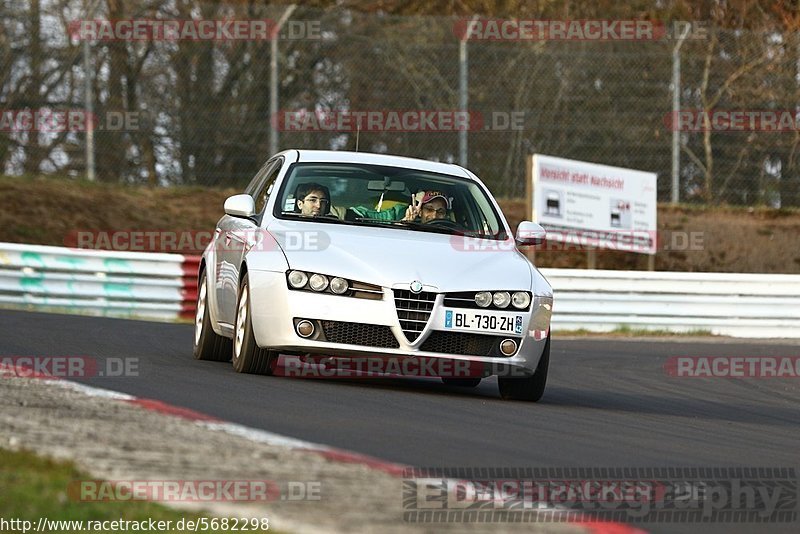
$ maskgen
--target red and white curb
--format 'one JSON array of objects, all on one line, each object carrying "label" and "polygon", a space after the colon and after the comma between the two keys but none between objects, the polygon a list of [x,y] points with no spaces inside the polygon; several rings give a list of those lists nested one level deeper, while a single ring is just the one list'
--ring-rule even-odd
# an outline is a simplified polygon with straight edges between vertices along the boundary
[{"label": "red and white curb", "polygon": [[[39,380],[92,397],[128,403],[146,410],[177,417],[194,422],[200,427],[214,431],[220,431],[252,441],[291,450],[320,454],[329,461],[362,465],[388,474],[395,477],[402,477],[411,466],[397,464],[366,455],[294,438],[271,432],[225,421],[206,414],[153,399],[142,398],[127,394],[74,382],[50,375],[42,374],[31,369],[24,373],[24,377]],[[623,523],[599,521],[572,521],[567,523],[583,528],[588,534],[647,534],[647,531]],[[7,372],[11,372],[12,376],[19,371],[19,367],[11,369],[0,363],[0,376]],[[542,509],[542,512],[562,512],[562,509]]]}]

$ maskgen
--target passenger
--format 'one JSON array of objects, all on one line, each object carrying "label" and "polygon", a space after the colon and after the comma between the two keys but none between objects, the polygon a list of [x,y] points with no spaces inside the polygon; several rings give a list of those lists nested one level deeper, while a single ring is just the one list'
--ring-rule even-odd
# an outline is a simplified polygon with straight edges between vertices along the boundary
[{"label": "passenger", "polygon": [[403,220],[418,220],[423,223],[428,223],[434,220],[442,219],[446,219],[451,208],[451,200],[438,191],[426,191],[421,200],[417,206],[408,206]]},{"label": "passenger", "polygon": [[426,223],[436,219],[443,219],[447,218],[451,205],[451,200],[438,191],[424,191],[414,196],[418,199],[416,206],[401,204],[397,204],[385,210],[379,211],[359,206],[350,208],[357,216],[373,220],[390,221],[415,221]]},{"label": "passenger", "polygon": [[310,182],[301,184],[296,188],[295,193],[296,204],[295,211],[300,213],[305,216],[316,217],[328,215],[330,212],[330,196],[328,188],[317,183]]}]

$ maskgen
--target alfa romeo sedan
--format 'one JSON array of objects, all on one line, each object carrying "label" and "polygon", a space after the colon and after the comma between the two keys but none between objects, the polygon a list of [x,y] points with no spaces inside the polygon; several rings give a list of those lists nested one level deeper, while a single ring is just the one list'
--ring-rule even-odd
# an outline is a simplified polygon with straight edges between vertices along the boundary
[{"label": "alfa romeo sedan", "polygon": [[455,165],[387,155],[333,151],[287,150],[269,159],[243,192],[227,199],[213,239],[204,252],[199,270],[194,355],[199,360],[231,361],[236,372],[274,374],[280,357],[343,359],[371,358],[413,361],[455,362],[470,373],[438,374],[446,384],[477,387],[482,378],[497,374],[501,398],[536,401],[544,394],[549,362],[552,289],[548,282],[516,247],[541,244],[546,234],[540,225],[526,220],[519,225],[515,236],[486,186],[471,171]]}]

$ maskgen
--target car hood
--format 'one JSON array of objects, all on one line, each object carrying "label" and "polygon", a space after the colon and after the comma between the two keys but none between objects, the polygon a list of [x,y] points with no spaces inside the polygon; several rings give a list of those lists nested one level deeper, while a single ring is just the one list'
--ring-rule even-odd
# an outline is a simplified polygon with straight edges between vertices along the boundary
[{"label": "car hood", "polygon": [[531,289],[531,264],[516,248],[511,241],[502,242],[394,228],[382,228],[302,221],[275,220],[268,228],[283,250],[290,268],[343,277],[353,280],[389,287],[418,280],[429,290],[448,291],[462,291],[480,289]]}]

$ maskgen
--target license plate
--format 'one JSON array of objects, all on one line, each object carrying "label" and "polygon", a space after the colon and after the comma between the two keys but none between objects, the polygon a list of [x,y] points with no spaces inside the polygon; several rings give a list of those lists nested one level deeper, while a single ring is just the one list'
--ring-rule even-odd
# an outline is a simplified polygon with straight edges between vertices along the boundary
[{"label": "license plate", "polygon": [[447,329],[502,333],[514,334],[521,335],[523,326],[523,315],[516,315],[496,314],[489,312],[482,312],[446,310],[444,318],[444,328]]}]

